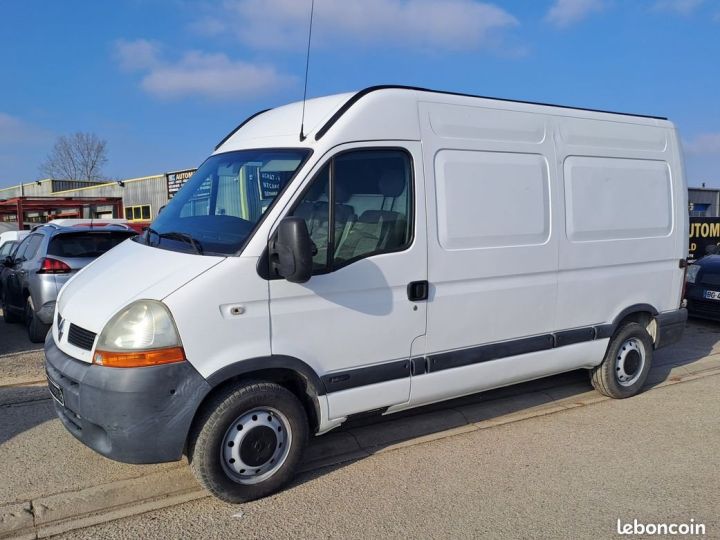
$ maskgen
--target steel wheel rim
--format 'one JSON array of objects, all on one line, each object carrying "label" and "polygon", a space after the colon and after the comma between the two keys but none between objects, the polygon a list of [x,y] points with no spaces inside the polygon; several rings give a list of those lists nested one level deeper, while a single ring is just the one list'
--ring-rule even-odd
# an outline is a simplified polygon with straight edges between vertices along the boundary
[{"label": "steel wheel rim", "polygon": [[646,359],[646,352],[644,344],[638,338],[630,338],[624,342],[619,349],[616,359],[615,374],[617,382],[622,386],[626,387],[631,386],[638,381],[644,370]]},{"label": "steel wheel rim", "polygon": [[269,407],[257,407],[237,417],[226,431],[220,450],[220,458],[224,471],[233,481],[243,484],[257,484],[269,478],[279,470],[287,459],[292,441],[292,431],[287,417],[276,409]]}]

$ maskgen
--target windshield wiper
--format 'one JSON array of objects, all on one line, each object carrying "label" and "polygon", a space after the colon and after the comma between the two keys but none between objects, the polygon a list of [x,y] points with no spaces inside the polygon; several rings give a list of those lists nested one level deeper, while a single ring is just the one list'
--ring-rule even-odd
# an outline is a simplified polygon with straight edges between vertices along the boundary
[{"label": "windshield wiper", "polygon": [[191,245],[197,254],[203,255],[203,250],[202,246],[199,241],[194,238],[190,235],[186,233],[174,231],[163,233],[157,233],[157,231],[153,231],[160,239],[165,238],[175,240],[183,241]]},{"label": "windshield wiper", "polygon": [[147,227],[145,231],[145,243],[146,245],[150,245],[150,238],[151,234],[156,234],[160,239],[160,234],[155,230],[151,227]]}]

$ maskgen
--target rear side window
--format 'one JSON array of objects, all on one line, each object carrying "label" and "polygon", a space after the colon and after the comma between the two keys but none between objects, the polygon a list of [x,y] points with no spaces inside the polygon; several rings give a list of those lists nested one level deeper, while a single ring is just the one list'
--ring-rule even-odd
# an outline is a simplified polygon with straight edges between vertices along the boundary
[{"label": "rear side window", "polygon": [[92,258],[100,256],[134,234],[126,232],[83,232],[58,235],[52,239],[48,248],[48,255],[63,258]]},{"label": "rear side window", "polygon": [[37,252],[43,237],[39,234],[32,234],[24,240],[21,243],[14,258],[18,260],[29,260],[33,259]]},{"label": "rear side window", "polygon": [[11,241],[12,242],[7,242],[0,247],[0,256],[5,256],[10,255],[14,247],[15,247],[16,243]]}]

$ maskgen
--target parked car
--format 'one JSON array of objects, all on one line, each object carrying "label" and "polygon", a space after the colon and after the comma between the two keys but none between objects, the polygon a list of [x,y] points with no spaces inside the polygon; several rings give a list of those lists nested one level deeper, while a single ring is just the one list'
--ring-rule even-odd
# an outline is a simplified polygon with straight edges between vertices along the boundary
[{"label": "parked car", "polygon": [[16,240],[9,240],[0,244],[0,259],[9,256],[12,252],[15,246],[17,246],[19,242]]},{"label": "parked car", "polygon": [[720,255],[707,255],[688,267],[686,290],[687,308],[690,316],[695,317],[720,321]]},{"label": "parked car", "polygon": [[305,113],[307,132],[298,136],[302,106],[299,102],[255,115],[226,137],[142,235],[125,242],[82,272],[59,295],[56,321],[45,345],[46,366],[58,416],[74,436],[103,455],[128,463],[178,461],[186,450],[196,477],[215,497],[238,503],[274,492],[293,477],[309,436],[325,433],[357,414],[385,414],[575,369],[587,369],[597,391],[617,399],[636,395],[646,382],[655,349],[679,340],[688,314],[681,306],[688,237],[687,193],[679,139],[672,123],[663,119],[500,100],[406,88],[384,87],[310,100]]},{"label": "parked car", "polygon": [[135,236],[136,232],[125,226],[113,225],[92,228],[78,227],[66,227],[51,224],[35,228],[16,248],[14,252],[2,260],[2,305],[5,322],[9,323],[25,321],[31,342],[43,342],[52,322],[57,294],[65,283],[77,272],[98,257],[128,238]]},{"label": "parked car", "polygon": [[0,245],[0,300],[2,297],[2,293],[4,281],[4,275],[6,272],[6,267],[2,264],[5,259],[11,256],[15,248],[20,242],[14,240],[10,240]]},{"label": "parked car", "polygon": [[29,231],[6,231],[4,232],[0,232],[0,249],[5,243],[13,241],[18,242],[20,241],[29,235]]}]

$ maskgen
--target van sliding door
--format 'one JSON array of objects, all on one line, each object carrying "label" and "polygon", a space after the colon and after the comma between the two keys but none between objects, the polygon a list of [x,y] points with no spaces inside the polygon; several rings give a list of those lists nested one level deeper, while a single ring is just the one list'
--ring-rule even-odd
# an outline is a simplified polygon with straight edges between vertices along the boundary
[{"label": "van sliding door", "polygon": [[543,115],[480,107],[473,98],[448,98],[449,103],[419,103],[427,194],[428,220],[428,277],[431,293],[428,316],[426,373],[412,378],[411,405],[422,404],[536,377],[553,370],[553,359],[532,356],[552,348],[557,292],[558,247],[556,218],[551,210],[556,205],[556,167],[549,119]]}]

